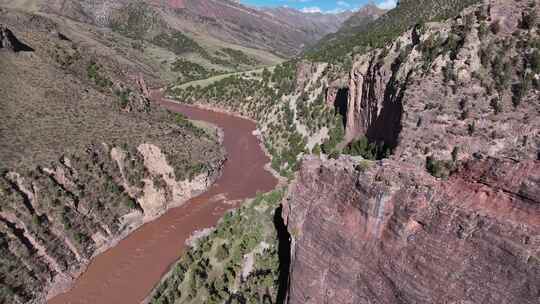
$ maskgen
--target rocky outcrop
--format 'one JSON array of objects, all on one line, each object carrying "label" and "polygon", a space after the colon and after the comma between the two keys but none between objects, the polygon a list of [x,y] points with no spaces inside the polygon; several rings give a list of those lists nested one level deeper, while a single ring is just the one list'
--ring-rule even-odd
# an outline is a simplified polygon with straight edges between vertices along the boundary
[{"label": "rocky outcrop", "polygon": [[318,66],[316,63],[312,63],[308,61],[300,61],[296,66],[296,82],[295,87],[298,92],[303,91],[313,77],[313,75],[317,73]]},{"label": "rocky outcrop", "polygon": [[540,162],[534,160],[520,161],[491,158],[467,162],[448,180],[437,179],[409,164],[394,161],[370,162],[344,158],[326,161],[312,158],[305,160],[284,202],[283,215],[292,238],[290,278],[287,303],[536,303],[540,295]]},{"label": "rocky outcrop", "polygon": [[148,88],[144,79],[144,77],[140,72],[136,80],[138,86],[141,94],[148,100],[152,99],[151,98],[151,94]]},{"label": "rocky outcrop", "polygon": [[356,57],[350,75],[346,122],[346,140],[350,141],[362,137],[393,150],[395,158],[422,164],[428,154],[440,159],[450,159],[453,149],[459,150],[458,158],[464,158],[476,153],[517,158],[535,158],[540,144],[540,126],[537,120],[531,119],[530,114],[540,111],[537,100],[540,88],[538,69],[529,64],[531,55],[538,52],[534,43],[538,38],[538,31],[529,30],[522,25],[524,16],[538,16],[538,6],[529,6],[529,2],[500,1],[486,1],[482,4],[468,8],[457,17],[442,23],[429,23],[416,26],[385,47]]},{"label": "rocky outcrop", "polygon": [[373,141],[382,141],[391,146],[397,145],[397,139],[400,129],[401,116],[403,112],[403,91],[405,90],[411,67],[402,67],[403,60],[399,51],[387,55],[381,60],[384,55],[383,51],[375,51],[374,53],[358,58],[354,63],[350,78],[349,93],[346,116],[346,137],[349,141],[361,135],[369,137]]},{"label": "rocky outcrop", "polygon": [[338,107],[343,108],[345,116],[347,112],[347,105],[348,101],[349,89],[347,85],[348,79],[338,79],[329,83],[326,89],[325,100],[325,104],[330,108],[334,107],[334,108]]}]

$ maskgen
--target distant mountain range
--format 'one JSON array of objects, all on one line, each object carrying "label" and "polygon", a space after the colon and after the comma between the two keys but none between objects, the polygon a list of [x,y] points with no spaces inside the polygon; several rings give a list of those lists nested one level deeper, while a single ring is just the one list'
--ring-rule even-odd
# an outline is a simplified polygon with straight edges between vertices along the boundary
[{"label": "distant mountain range", "polygon": [[309,13],[286,7],[270,8],[253,8],[231,0],[142,0],[138,1],[118,0],[94,0],[90,1],[76,0],[52,0],[48,1],[36,0],[21,1],[5,0],[0,0],[0,4],[13,7],[36,10],[65,16],[83,22],[103,26],[111,26],[115,24],[115,19],[127,20],[136,18],[145,13],[140,10],[134,11],[132,7],[139,7],[146,6],[152,9],[151,18],[144,20],[155,29],[159,22],[159,27],[177,31],[189,36],[194,36],[196,41],[208,37],[222,41],[247,47],[269,51],[282,57],[290,57],[298,54],[306,48],[313,45],[323,37],[340,29],[342,25],[354,26],[377,18],[385,12],[371,5],[355,13],[351,11],[335,14]]}]

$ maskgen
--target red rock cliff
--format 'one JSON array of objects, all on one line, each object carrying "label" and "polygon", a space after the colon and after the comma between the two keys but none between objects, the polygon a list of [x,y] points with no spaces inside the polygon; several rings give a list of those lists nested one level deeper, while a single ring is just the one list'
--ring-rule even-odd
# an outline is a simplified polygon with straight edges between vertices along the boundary
[{"label": "red rock cliff", "polygon": [[437,179],[413,166],[393,161],[373,162],[358,162],[348,158],[326,161],[312,158],[305,161],[284,202],[283,216],[293,240],[287,303],[537,303],[540,296],[540,162],[533,160],[518,162],[512,160],[478,159],[466,163],[447,180]]}]

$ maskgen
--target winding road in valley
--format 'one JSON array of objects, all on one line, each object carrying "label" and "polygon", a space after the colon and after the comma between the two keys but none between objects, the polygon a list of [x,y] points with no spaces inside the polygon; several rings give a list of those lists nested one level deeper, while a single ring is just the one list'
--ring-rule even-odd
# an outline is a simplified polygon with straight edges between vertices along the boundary
[{"label": "winding road in valley", "polygon": [[155,100],[170,111],[186,114],[191,119],[205,121],[219,126],[224,132],[224,143],[228,158],[220,178],[207,192],[186,202],[183,206],[170,210],[160,218],[141,227],[112,248],[98,256],[93,260],[84,274],[79,277],[71,290],[52,299],[47,303],[52,304],[82,303],[87,304],[124,304],[140,303],[150,292],[154,286],[178,258],[185,247],[185,242],[194,231],[215,225],[225,212],[235,207],[230,201],[238,201],[255,196],[257,192],[266,192],[275,188],[278,182],[264,167],[270,160],[261,149],[257,137],[252,134],[256,127],[254,122],[234,116],[180,104],[160,97]]}]

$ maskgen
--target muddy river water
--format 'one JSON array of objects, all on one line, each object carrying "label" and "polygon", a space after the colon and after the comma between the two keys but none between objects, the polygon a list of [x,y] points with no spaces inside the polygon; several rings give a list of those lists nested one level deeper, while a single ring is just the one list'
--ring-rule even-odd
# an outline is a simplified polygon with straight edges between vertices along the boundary
[{"label": "muddy river water", "polygon": [[270,161],[260,148],[258,139],[252,134],[256,127],[254,122],[230,115],[188,106],[162,99],[158,102],[169,110],[187,115],[190,119],[206,121],[219,126],[224,132],[224,143],[228,158],[221,176],[213,186],[205,193],[188,201],[183,206],[170,210],[160,218],[141,227],[120,242],[114,247],[96,257],[83,275],[79,277],[71,290],[48,301],[49,304],[85,303],[92,304],[123,304],[140,303],[149,293],[162,276],[177,259],[185,248],[185,242],[194,231],[215,225],[225,212],[234,207],[225,201],[241,200],[255,196],[258,191],[262,192],[271,191],[277,184],[277,180],[263,167]]}]

